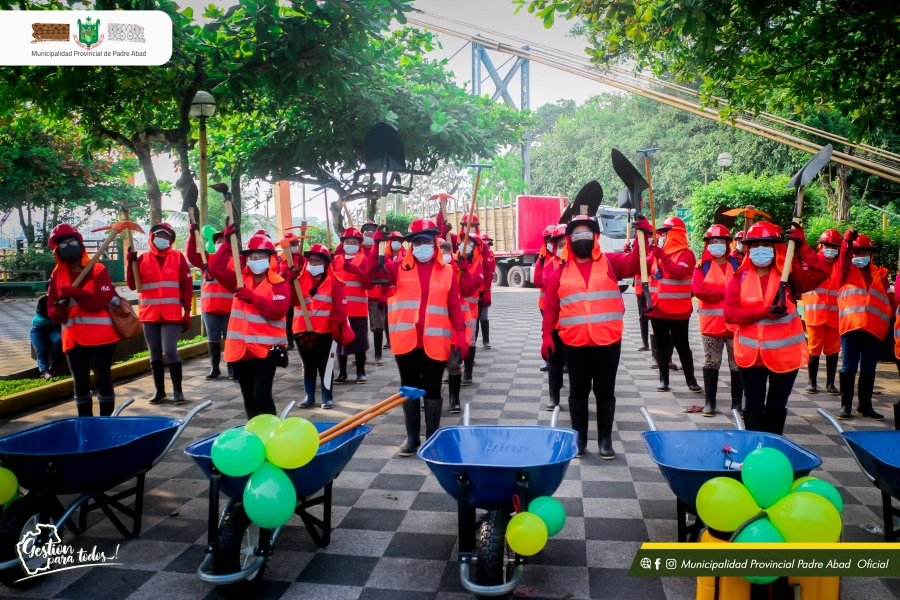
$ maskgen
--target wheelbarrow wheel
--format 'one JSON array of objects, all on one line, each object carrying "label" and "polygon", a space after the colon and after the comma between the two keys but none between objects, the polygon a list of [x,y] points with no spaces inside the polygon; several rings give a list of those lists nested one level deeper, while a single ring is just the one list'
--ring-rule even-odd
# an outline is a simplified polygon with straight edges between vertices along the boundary
[{"label": "wheelbarrow wheel", "polygon": [[[228,507],[221,521],[213,561],[214,574],[223,575],[235,573],[249,566],[256,558],[254,550],[259,544],[260,529],[250,521],[240,501],[235,501]],[[258,570],[243,581],[218,587],[227,598],[253,598],[261,588],[264,572],[267,566],[267,559]]]},{"label": "wheelbarrow wheel", "polygon": [[[0,562],[18,558],[16,546],[29,531],[37,531],[38,523],[56,525],[56,518],[64,511],[56,497],[36,494],[29,494],[12,502],[4,512],[0,521]],[[8,587],[22,590],[30,588],[44,579],[40,577],[19,581],[30,574],[20,564],[13,568],[0,572],[0,583]],[[25,561],[32,575],[47,563],[47,558],[36,557]],[[62,542],[64,528],[60,526],[57,530],[57,535]]]},{"label": "wheelbarrow wheel", "polygon": [[514,554],[507,546],[505,534],[509,521],[509,516],[504,510],[491,510],[486,513],[482,520],[478,522],[476,529],[476,583],[482,585],[499,585],[505,583],[513,574],[515,569]]}]

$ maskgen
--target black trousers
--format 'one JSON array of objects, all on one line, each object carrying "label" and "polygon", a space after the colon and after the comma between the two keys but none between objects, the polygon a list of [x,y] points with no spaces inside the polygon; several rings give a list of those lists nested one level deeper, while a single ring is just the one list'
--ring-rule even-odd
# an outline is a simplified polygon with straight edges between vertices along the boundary
[{"label": "black trousers", "polygon": [[424,348],[417,348],[405,354],[394,355],[396,360],[401,380],[401,386],[409,386],[425,390],[424,399],[440,399],[443,373],[448,361],[437,361],[427,356]]},{"label": "black trousers", "polygon": [[294,307],[290,305],[288,311],[286,315],[286,322],[285,327],[286,339],[290,341],[294,339],[294,333],[293,335],[292,325],[294,314]]},{"label": "black trousers", "polygon": [[563,346],[565,359],[569,372],[569,405],[573,428],[577,431],[581,441],[587,443],[587,438],[589,409],[588,404],[589,395],[593,389],[597,408],[598,435],[610,437],[614,420],[615,404],[615,385],[621,350],[621,341],[607,346]]},{"label": "black trousers", "polygon": [[740,368],[746,399],[744,412],[761,415],[766,412],[787,412],[786,405],[799,370],[792,371],[785,373],[776,373],[765,367]]},{"label": "black trousers", "polygon": [[678,354],[686,380],[694,377],[692,352],[691,352],[688,334],[689,330],[689,319],[669,319],[651,318],[650,321],[657,345],[657,359],[660,365],[665,363],[673,345]]},{"label": "black trousers", "polygon": [[296,339],[296,344],[303,366],[303,377],[308,378],[315,378],[317,375],[324,378],[325,370],[329,356],[331,344],[333,339],[330,333],[319,333],[317,344],[311,348],[304,348],[300,342],[300,335]]},{"label": "black trousers", "polygon": [[552,334],[552,338],[554,345],[555,351],[550,354],[548,362],[550,364],[561,367],[565,366],[567,359],[566,350],[566,346],[559,336],[559,330],[554,330]]},{"label": "black trousers", "polygon": [[274,361],[267,357],[263,358],[243,359],[233,363],[234,378],[238,380],[241,390],[248,420],[260,414],[276,414],[276,409],[272,395],[273,381],[276,369]]},{"label": "black trousers", "polygon": [[74,391],[75,398],[84,398],[91,396],[90,385],[90,373],[93,368],[95,381],[99,397],[114,397],[114,389],[111,374],[112,359],[116,343],[111,343],[97,346],[77,346],[70,349],[65,355],[71,373],[73,377]]}]

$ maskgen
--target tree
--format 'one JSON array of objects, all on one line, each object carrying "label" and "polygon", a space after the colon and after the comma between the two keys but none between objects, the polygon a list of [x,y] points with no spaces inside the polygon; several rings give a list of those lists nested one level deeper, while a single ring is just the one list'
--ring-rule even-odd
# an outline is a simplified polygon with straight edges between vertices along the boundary
[{"label": "tree", "polygon": [[[852,136],[862,141],[875,142],[883,127],[894,128],[900,116],[900,97],[895,67],[900,61],[897,21],[900,16],[900,3],[869,0],[792,0],[773,2],[754,0],[691,0],[513,0],[516,5],[543,19],[546,26],[552,26],[557,12],[569,19],[580,17],[592,46],[588,51],[595,62],[604,64],[629,62],[638,71],[649,70],[659,77],[698,87],[706,106],[719,106],[723,118],[746,109],[804,114],[817,107],[833,111],[852,121]],[[729,102],[729,106],[720,106],[719,97]]]}]

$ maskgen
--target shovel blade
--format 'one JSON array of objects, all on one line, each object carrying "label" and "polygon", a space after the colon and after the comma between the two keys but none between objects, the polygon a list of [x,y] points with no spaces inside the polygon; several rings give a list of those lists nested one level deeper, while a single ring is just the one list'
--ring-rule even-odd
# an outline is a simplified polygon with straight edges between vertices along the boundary
[{"label": "shovel blade", "polygon": [[803,166],[795,174],[789,182],[787,187],[799,188],[806,185],[812,181],[826,164],[830,161],[833,151],[833,145],[829,144],[824,147]]}]

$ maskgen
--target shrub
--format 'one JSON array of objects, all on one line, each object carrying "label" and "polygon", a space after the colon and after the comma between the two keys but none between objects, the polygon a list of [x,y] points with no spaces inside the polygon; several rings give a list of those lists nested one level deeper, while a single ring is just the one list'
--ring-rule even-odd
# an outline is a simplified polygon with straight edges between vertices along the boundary
[{"label": "shrub", "polygon": [[[882,231],[880,214],[876,211],[862,207],[853,207],[851,213],[852,227],[869,236],[875,246],[874,261],[877,265],[888,268],[892,276],[896,276],[898,269],[898,256],[900,256],[900,227],[892,226]],[[822,231],[829,229],[836,229],[842,233],[849,227],[845,224],[839,223],[828,217],[812,217],[805,221],[805,230],[808,244],[815,246]]]},{"label": "shrub", "polygon": [[48,279],[56,264],[55,258],[52,252],[35,251],[34,249],[28,249],[27,251],[13,254],[7,254],[0,262],[0,266],[4,270],[8,271],[19,270],[39,270],[44,271],[45,275],[33,273],[14,275],[9,276],[11,280],[22,281],[44,281]]}]

